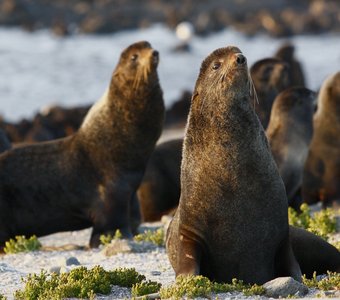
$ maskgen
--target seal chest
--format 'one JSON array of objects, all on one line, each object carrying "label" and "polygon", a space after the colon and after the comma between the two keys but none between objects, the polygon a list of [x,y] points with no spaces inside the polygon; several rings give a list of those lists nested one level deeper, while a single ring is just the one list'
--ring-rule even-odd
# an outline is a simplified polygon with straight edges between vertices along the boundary
[{"label": "seal chest", "polygon": [[91,108],[78,132],[69,137],[49,142],[26,146],[7,151],[0,156],[0,247],[4,245],[5,241],[17,235],[44,235],[60,231],[76,230],[93,226],[90,246],[94,247],[99,245],[100,234],[114,233],[118,228],[126,238],[131,236],[132,226],[138,226],[138,204],[134,195],[143,175],[146,163],[161,133],[164,116],[164,104],[157,72],[159,56],[148,42],[142,41],[131,45],[122,52],[119,62],[113,73],[110,84],[100,101]]},{"label": "seal chest", "polygon": [[299,280],[300,270],[295,260],[288,237],[287,200],[283,183],[279,175],[273,159],[262,127],[253,109],[252,88],[245,57],[237,47],[227,47],[216,50],[203,61],[194,91],[185,135],[181,171],[181,194],[179,205],[167,235],[167,248],[170,261],[177,275],[182,274],[204,275],[214,280],[226,282],[236,278],[252,283],[263,283],[281,274],[290,275]]}]

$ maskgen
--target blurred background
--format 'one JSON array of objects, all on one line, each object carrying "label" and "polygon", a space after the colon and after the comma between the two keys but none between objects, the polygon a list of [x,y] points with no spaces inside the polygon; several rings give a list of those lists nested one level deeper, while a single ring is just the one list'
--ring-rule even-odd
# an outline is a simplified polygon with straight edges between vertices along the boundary
[{"label": "blurred background", "polygon": [[340,2],[336,0],[260,0],[256,1],[248,0],[191,0],[181,1],[147,0],[143,1],[131,0],[0,0],[0,114],[2,118],[11,121],[17,121],[23,118],[31,118],[39,111],[56,104],[68,107],[91,104],[100,97],[109,83],[110,77],[121,51],[131,43],[144,39],[150,41],[153,47],[160,51],[161,61],[159,67],[160,79],[167,108],[180,98],[184,91],[192,91],[202,59],[214,49],[228,45],[237,45],[248,58],[249,66],[259,59],[273,55],[283,42],[290,41],[295,47],[295,54],[302,64],[308,87],[317,90],[326,76],[340,69]]}]

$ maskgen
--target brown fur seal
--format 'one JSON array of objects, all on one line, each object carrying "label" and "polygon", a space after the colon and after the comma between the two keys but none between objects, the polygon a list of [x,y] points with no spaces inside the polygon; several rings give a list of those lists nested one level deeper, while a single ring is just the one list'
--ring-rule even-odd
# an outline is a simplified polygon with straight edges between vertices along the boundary
[{"label": "brown fur seal", "polygon": [[140,205],[142,220],[146,222],[158,221],[164,215],[176,209],[179,201],[180,193],[180,168],[182,156],[182,149],[183,139],[175,139],[157,145],[148,162],[143,179],[139,188],[138,189],[137,194]]},{"label": "brown fur seal", "polygon": [[180,128],[185,127],[186,122],[190,107],[191,92],[187,91],[184,91],[179,99],[171,105],[171,106],[166,112],[164,128]]},{"label": "brown fur seal", "polygon": [[228,47],[216,50],[203,61],[195,87],[184,140],[181,173],[181,193],[179,205],[168,231],[166,245],[170,261],[176,274],[201,274],[213,280],[227,282],[237,278],[249,283],[261,284],[278,276],[290,276],[300,281],[301,272],[293,254],[289,239],[287,200],[284,185],[271,154],[263,129],[254,111],[251,96],[252,89],[246,59],[237,47]]},{"label": "brown fur seal", "polygon": [[287,63],[289,67],[288,72],[291,86],[298,86],[302,87],[305,86],[305,79],[301,64],[300,63],[294,56],[295,48],[291,43],[287,42],[282,45],[277,51],[274,56],[279,59]]},{"label": "brown fur seal", "polygon": [[162,92],[157,75],[158,52],[152,49],[148,42],[139,42],[130,46],[122,52],[119,62],[113,73],[109,87],[102,98],[90,110],[77,133],[69,137],[49,142],[40,143],[10,150],[0,156],[0,246],[4,245],[5,241],[17,235],[44,235],[59,231],[76,230],[93,226],[90,247],[98,246],[100,234],[114,233],[118,228],[126,238],[131,236],[130,211],[131,202],[143,175],[147,161],[161,132],[164,116],[164,106]]},{"label": "brown fur seal", "polygon": [[340,113],[340,71],[325,80],[320,90],[318,98],[318,107],[314,117],[314,131],[304,171],[303,178],[302,191],[303,199],[306,203],[310,204],[322,201],[324,206],[335,204],[340,205]]},{"label": "brown fur seal", "polygon": [[258,99],[258,103],[255,107],[256,112],[261,122],[262,126],[266,129],[269,122],[272,105],[275,98],[279,93],[285,89],[290,85],[289,78],[288,68],[287,64],[280,60],[275,58],[268,58],[257,61],[250,69],[251,76],[256,90]]},{"label": "brown fur seal", "polygon": [[299,207],[302,201],[296,205],[293,203],[296,193],[301,186],[303,169],[307,156],[310,142],[312,138],[313,130],[313,106],[315,93],[305,88],[294,87],[285,90],[276,97],[272,109],[270,119],[266,133],[272,152],[275,161],[278,167],[281,176],[285,185],[288,200],[290,205]]}]

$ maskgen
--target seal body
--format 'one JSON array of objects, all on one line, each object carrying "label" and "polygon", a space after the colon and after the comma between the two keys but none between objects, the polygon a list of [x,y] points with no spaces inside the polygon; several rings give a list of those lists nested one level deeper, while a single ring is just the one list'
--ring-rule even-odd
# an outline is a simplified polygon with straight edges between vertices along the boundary
[{"label": "seal body", "polygon": [[283,183],[271,154],[264,131],[254,111],[250,95],[252,90],[246,60],[240,50],[234,46],[216,50],[203,61],[194,92],[185,135],[181,171],[181,194],[178,208],[168,230],[166,245],[170,261],[177,275],[184,274],[202,274],[213,280],[227,282],[237,278],[249,283],[261,284],[278,276],[291,276],[300,281],[300,269],[294,257],[289,240],[287,208],[287,200]]},{"label": "seal body", "polygon": [[326,206],[333,204],[339,206],[340,202],[340,138],[339,134],[340,130],[340,72],[337,72],[326,79],[320,90],[318,98],[318,107],[313,119],[314,129],[313,136],[303,174],[302,193],[303,199],[306,203],[311,204],[320,201]]},{"label": "seal body", "polygon": [[295,52],[295,48],[293,44],[289,43],[285,43],[281,45],[281,46],[277,51],[274,56],[279,59],[287,63],[289,67],[288,71],[290,83],[291,86],[295,86],[304,87],[305,85],[305,78],[301,64],[295,57],[294,52]]},{"label": "seal body", "polygon": [[142,178],[147,161],[161,132],[164,115],[164,106],[162,93],[157,76],[158,52],[152,49],[148,42],[139,42],[130,46],[122,52],[119,62],[113,73],[109,87],[100,101],[93,106],[87,115],[78,132],[68,137],[50,142],[45,142],[17,148],[7,151],[0,156],[0,245],[4,245],[5,241],[17,235],[44,235],[59,231],[76,230],[93,226],[90,246],[94,247],[99,245],[100,234],[114,233],[118,228],[126,238],[131,236],[131,212],[134,208],[133,197]]},{"label": "seal body", "polygon": [[303,229],[292,226],[290,226],[290,236],[291,242],[295,256],[298,261],[301,268],[303,274],[304,274],[309,278],[313,277],[313,273],[316,272],[318,274],[325,274],[329,271],[334,272],[340,272],[340,252],[332,245],[328,243],[323,239]]},{"label": "seal body", "polygon": [[294,205],[294,197],[301,186],[303,170],[313,132],[313,105],[315,97],[315,93],[305,88],[299,87],[294,87],[285,90],[278,95],[275,100],[272,109],[269,124],[266,133],[272,152],[275,161],[278,167],[281,176],[285,185],[288,200],[290,205]]},{"label": "seal body", "polygon": [[142,182],[138,189],[137,194],[139,200],[142,218],[143,221],[148,222],[156,221],[160,220],[163,215],[167,214],[176,209],[179,201],[180,193],[180,168],[182,156],[182,149],[183,139],[175,139],[157,145],[148,162]]},{"label": "seal body", "polygon": [[271,109],[275,98],[280,92],[289,87],[290,83],[288,69],[288,65],[281,60],[274,58],[268,58],[257,61],[250,69],[250,72],[257,95],[258,101],[257,105],[255,105],[255,109],[258,116],[264,129],[266,129],[268,125],[270,117]]}]

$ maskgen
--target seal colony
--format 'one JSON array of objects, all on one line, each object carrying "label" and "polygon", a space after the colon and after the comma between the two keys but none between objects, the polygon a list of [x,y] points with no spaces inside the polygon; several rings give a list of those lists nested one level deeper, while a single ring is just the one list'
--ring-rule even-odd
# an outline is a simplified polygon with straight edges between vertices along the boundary
[{"label": "seal colony", "polygon": [[177,275],[182,274],[204,275],[213,280],[229,283],[234,277],[249,283],[261,284],[279,276],[291,276],[297,280],[301,280],[301,271],[293,253],[289,238],[288,215],[288,205],[284,185],[271,155],[264,131],[253,109],[252,88],[245,57],[237,47],[227,47],[216,50],[203,61],[193,94],[183,147],[183,157],[181,169],[181,194],[178,208],[169,227],[166,244],[170,261]]},{"label": "seal colony", "polygon": [[135,210],[134,195],[143,175],[147,161],[161,133],[164,116],[164,106],[162,92],[158,78],[157,69],[159,58],[158,52],[154,50],[148,42],[143,41],[131,45],[122,52],[119,62],[113,73],[109,87],[101,99],[90,110],[77,133],[66,138],[20,147],[4,152],[0,157],[0,246],[4,246],[5,241],[17,235],[40,236],[60,231],[77,230],[93,226],[90,247],[99,246],[99,238],[101,234],[114,233],[116,229],[120,230],[124,237],[131,237],[131,224],[137,216],[131,216],[131,210]]}]

